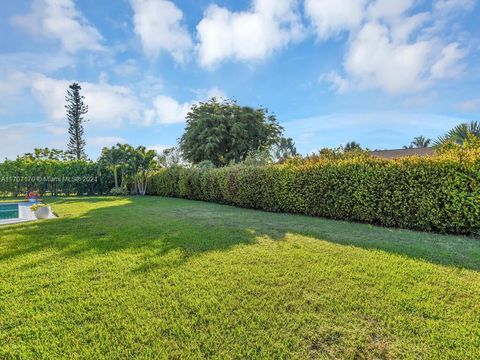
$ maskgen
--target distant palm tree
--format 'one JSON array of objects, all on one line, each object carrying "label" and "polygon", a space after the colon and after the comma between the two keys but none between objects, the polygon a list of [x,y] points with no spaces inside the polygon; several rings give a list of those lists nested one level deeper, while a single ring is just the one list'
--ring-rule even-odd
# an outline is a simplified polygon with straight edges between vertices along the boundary
[{"label": "distant palm tree", "polygon": [[418,148],[425,148],[429,146],[431,142],[431,139],[427,138],[426,138],[423,136],[418,136],[413,139],[409,146],[404,146],[405,149]]},{"label": "distant palm tree", "polygon": [[282,162],[288,158],[293,157],[297,155],[297,150],[295,146],[295,144],[292,138],[289,138],[281,137],[277,143],[274,147],[273,156],[278,160],[276,161]]},{"label": "distant palm tree", "polygon": [[480,138],[480,122],[476,121],[472,121],[469,123],[462,123],[456,126],[444,135],[439,137],[435,142],[435,146],[439,146],[444,144],[448,142],[452,142],[461,146],[470,134],[476,137]]}]

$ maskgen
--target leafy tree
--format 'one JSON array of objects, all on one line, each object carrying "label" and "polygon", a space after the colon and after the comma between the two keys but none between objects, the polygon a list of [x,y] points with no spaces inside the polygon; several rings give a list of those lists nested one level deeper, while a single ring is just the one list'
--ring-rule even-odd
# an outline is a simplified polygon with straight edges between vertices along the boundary
[{"label": "leafy tree", "polygon": [[195,165],[195,167],[203,170],[214,169],[215,167],[215,165],[209,160],[205,160]]},{"label": "leafy tree", "polygon": [[65,105],[69,129],[68,131],[70,136],[68,146],[68,151],[76,160],[86,159],[84,133],[83,123],[85,122],[83,115],[88,114],[88,107],[84,102],[84,97],[80,93],[81,88],[78,83],[74,83],[69,86],[69,90],[67,90],[67,95],[65,99],[67,104]]},{"label": "leafy tree", "polygon": [[424,136],[416,136],[412,141],[409,146],[404,146],[404,149],[421,148],[425,148],[429,146],[431,142],[431,139],[423,137]]},{"label": "leafy tree", "polygon": [[472,121],[469,123],[462,123],[456,126],[444,135],[439,137],[433,144],[438,147],[445,144],[449,142],[454,144],[461,145],[471,136],[475,137],[480,138],[480,122],[476,121]]},{"label": "leafy tree", "polygon": [[272,145],[279,141],[283,129],[278,123],[275,116],[271,114],[264,108],[255,109],[250,107],[242,107],[232,100],[219,100],[213,97],[211,100],[194,105],[187,116],[186,129],[180,140],[180,148],[185,159],[196,164],[208,159],[218,167],[227,165],[232,162],[238,163],[246,159],[249,152],[264,149],[270,149]]},{"label": "leafy tree", "polygon": [[171,147],[164,150],[160,153],[159,153],[157,157],[159,165],[165,168],[168,168],[178,166],[183,164],[183,161],[181,152],[179,148],[177,147]]},{"label": "leafy tree", "polygon": [[61,161],[72,160],[72,155],[67,152],[63,150],[55,149],[50,149],[46,147],[44,148],[35,148],[33,153],[28,153],[24,154],[21,158],[26,158],[40,160],[57,160]]},{"label": "leafy tree", "polygon": [[362,150],[362,148],[360,144],[354,141],[350,141],[343,148],[345,152],[356,151]]},{"label": "leafy tree", "polygon": [[247,156],[243,162],[244,165],[251,166],[263,166],[268,164],[272,162],[272,156],[271,152],[267,149],[260,149],[262,150],[251,151]]},{"label": "leafy tree", "polygon": [[273,155],[275,159],[279,162],[283,162],[287,159],[298,155],[295,145],[295,144],[292,138],[289,138],[281,137],[278,142],[274,145],[273,150]]}]

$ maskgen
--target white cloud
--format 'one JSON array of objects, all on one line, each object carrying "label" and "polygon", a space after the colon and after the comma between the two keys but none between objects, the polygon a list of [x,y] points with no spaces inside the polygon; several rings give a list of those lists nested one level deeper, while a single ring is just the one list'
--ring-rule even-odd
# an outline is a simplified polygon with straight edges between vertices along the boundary
[{"label": "white cloud", "polygon": [[221,89],[217,87],[212,87],[214,88],[208,88],[196,89],[192,91],[197,95],[197,99],[204,100],[208,100],[212,98],[224,99],[228,98],[225,92]]},{"label": "white cloud", "polygon": [[412,0],[344,0],[344,6],[337,6],[339,1],[327,0],[306,0],[306,11],[319,39],[325,40],[345,31],[349,32],[348,47],[344,56],[343,71],[331,71],[323,75],[322,79],[331,83],[333,88],[342,93],[349,89],[377,88],[390,93],[405,93],[418,91],[432,84],[436,80],[455,77],[459,75],[463,69],[461,61],[467,54],[459,42],[446,42],[439,33],[441,26],[436,15],[447,9],[467,8],[471,2],[467,0],[439,0],[433,6],[432,12],[423,12],[411,14],[416,2]]},{"label": "white cloud", "polygon": [[135,60],[134,59],[130,59],[126,61],[115,66],[113,70],[118,76],[127,77],[135,74],[138,73],[138,68]]},{"label": "white cloud", "polygon": [[423,12],[407,17],[401,17],[393,19],[391,28],[390,28],[392,40],[398,43],[405,43],[409,41],[411,37],[415,30],[420,28],[423,24],[431,20],[432,16],[429,12]]},{"label": "white cloud", "polygon": [[476,99],[472,99],[466,100],[458,104],[457,106],[460,110],[468,112],[471,112],[480,110],[480,98]]},{"label": "white cloud", "polygon": [[196,95],[196,100],[182,103],[169,96],[162,95],[154,97],[153,106],[145,111],[145,125],[158,124],[176,124],[185,122],[187,114],[195,102],[208,100],[213,97],[222,98],[226,98],[226,94],[222,90],[217,87],[215,87],[208,89],[203,89],[193,90]]},{"label": "white cloud", "polygon": [[[134,122],[140,121],[143,104],[137,99],[129,88],[124,86],[111,85],[102,80],[99,83],[80,82],[85,100],[89,107],[89,111],[85,118],[96,124],[115,127],[119,127],[125,119]],[[51,119],[60,121],[65,119],[65,112],[64,105],[66,92],[72,81],[54,79],[41,74],[33,74],[31,82],[31,87],[33,95],[37,99]]]},{"label": "white cloud", "polygon": [[188,32],[182,24],[183,14],[181,10],[171,1],[163,0],[130,0],[134,11],[134,21],[135,33],[140,37],[145,52],[150,56],[155,57],[162,51],[166,51],[172,55],[176,61],[181,62],[185,61],[193,45],[192,41]]},{"label": "white cloud", "polygon": [[389,31],[387,27],[376,23],[368,23],[361,29],[352,42],[346,56],[345,68],[350,77],[362,87],[377,87],[391,93],[397,93],[420,89],[425,85],[422,76],[429,56],[432,50],[432,46],[429,42],[421,41],[410,43],[397,43],[392,41],[389,36]]},{"label": "white cloud", "polygon": [[416,0],[397,0],[393,1],[389,0],[377,0],[370,3],[367,10],[367,15],[371,20],[384,19],[388,20],[397,18],[403,16],[407,10],[411,8],[415,1]]},{"label": "white cloud", "polygon": [[13,16],[12,23],[31,33],[35,36],[53,39],[61,42],[64,49],[68,52],[73,53],[82,50],[89,50],[96,51],[105,49],[101,44],[103,39],[98,30],[92,26],[75,6],[73,0],[34,0],[30,13],[23,15]]},{"label": "white cloud", "polygon": [[149,150],[153,150],[157,152],[157,153],[161,153],[165,150],[174,146],[170,145],[156,144],[158,145],[151,145],[146,147],[148,151]]},{"label": "white cloud", "polygon": [[[78,82],[82,88],[81,93],[85,98],[85,102],[88,106],[88,112],[84,117],[87,121],[86,126],[90,127],[95,126],[119,128],[126,122],[138,125],[149,126],[156,124],[172,124],[183,123],[188,112],[195,101],[201,101],[216,97],[226,97],[225,93],[217,87],[195,90],[196,100],[181,103],[170,96],[162,95],[141,94],[141,97],[135,95],[130,87],[109,84],[105,74],[101,73],[99,83],[85,82]],[[0,81],[0,99],[6,99],[12,96],[24,96],[28,90],[42,107],[49,121],[53,120],[57,125],[46,128],[51,133],[57,135],[64,134],[66,130],[60,126],[66,123],[65,106],[65,98],[68,88],[72,81],[63,79],[55,79],[39,73],[18,73],[12,73],[4,80]]]},{"label": "white cloud", "polygon": [[[13,159],[18,155],[22,155],[26,153],[31,152],[36,148],[50,147],[54,147],[58,148],[60,143],[64,144],[65,141],[62,142],[48,131],[44,131],[46,125],[43,123],[16,123],[0,126],[0,132],[2,135],[2,140],[0,143],[0,160],[1,162],[4,158]],[[36,136],[31,136],[33,132]]]},{"label": "white cloud", "polygon": [[431,69],[431,75],[433,79],[451,78],[455,78],[462,72],[464,68],[461,64],[459,66],[459,61],[465,57],[467,53],[465,49],[460,49],[458,43],[452,43],[442,49],[440,58],[434,64]]},{"label": "white cloud", "polygon": [[154,107],[152,115],[154,115],[154,120],[152,117],[151,121],[153,120],[157,123],[164,124],[168,124],[183,123],[187,114],[191,107],[191,103],[185,102],[181,103],[171,97],[162,95],[156,97],[153,102],[153,107]]},{"label": "white cloud", "polygon": [[74,62],[74,57],[68,54],[63,52],[51,53],[38,53],[28,52],[6,53],[0,54],[0,71],[7,72],[35,72],[50,73],[72,65]]},{"label": "white cloud", "polygon": [[55,125],[46,125],[45,128],[49,133],[57,136],[66,135],[68,132],[66,128],[57,126]]},{"label": "white cloud", "polygon": [[87,144],[96,148],[110,147],[118,143],[127,143],[127,141],[125,138],[114,136],[100,136],[98,137],[94,137],[87,139]]},{"label": "white cloud", "polygon": [[0,94],[2,98],[21,95],[26,87],[29,85],[30,81],[29,77],[25,73],[21,72],[14,72],[7,74],[4,80],[0,80]]},{"label": "white cloud", "polygon": [[434,10],[445,14],[451,13],[455,11],[464,10],[469,10],[473,8],[475,4],[475,0],[437,0],[434,4]]},{"label": "white cloud", "polygon": [[262,60],[270,56],[273,52],[282,48],[294,41],[300,40],[304,34],[300,17],[297,11],[298,0],[253,0],[252,8],[248,11],[240,12],[234,12],[216,5],[210,5],[205,12],[203,18],[197,26],[197,34],[199,41],[198,50],[199,62],[204,67],[212,67],[227,59],[231,59],[243,61]]},{"label": "white cloud", "polygon": [[323,40],[336,35],[343,31],[350,31],[360,27],[364,14],[366,0],[305,0],[305,12],[315,29],[318,37]]},{"label": "white cloud", "polygon": [[349,81],[341,76],[337,73],[337,72],[333,71],[332,72],[325,74],[320,77],[320,80],[326,81],[330,83],[331,83],[331,85],[330,89],[335,91],[338,93],[342,94],[346,92],[350,87]]}]

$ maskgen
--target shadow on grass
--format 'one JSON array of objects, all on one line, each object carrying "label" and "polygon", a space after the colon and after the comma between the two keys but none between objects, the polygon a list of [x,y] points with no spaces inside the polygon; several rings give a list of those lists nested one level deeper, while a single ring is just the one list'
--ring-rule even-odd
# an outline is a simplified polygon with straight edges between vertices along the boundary
[{"label": "shadow on grass", "polygon": [[157,197],[99,198],[79,198],[49,199],[54,207],[64,218],[0,227],[0,261],[48,250],[54,250],[53,254],[24,266],[36,266],[52,257],[77,257],[126,250],[143,255],[146,262],[134,271],[143,272],[152,270],[157,266],[155,260],[173,251],[182,253],[176,261],[186,261],[189,257],[212,251],[223,251],[242,244],[251,244],[261,236],[274,240],[284,240],[287,234],[297,234],[338,244],[382,251],[443,265],[480,271],[480,240],[471,238],[424,233],[405,230],[390,229],[361,224],[295,215],[269,213],[195,201]]}]

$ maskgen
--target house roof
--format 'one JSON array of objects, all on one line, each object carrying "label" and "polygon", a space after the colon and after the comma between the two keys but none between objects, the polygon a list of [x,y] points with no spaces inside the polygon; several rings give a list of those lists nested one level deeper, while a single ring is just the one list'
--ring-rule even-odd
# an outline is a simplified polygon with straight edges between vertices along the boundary
[{"label": "house roof", "polygon": [[435,150],[430,147],[428,148],[413,148],[405,149],[383,150],[377,150],[369,152],[373,156],[386,159],[390,159],[397,158],[413,156],[427,157],[435,155]]}]

